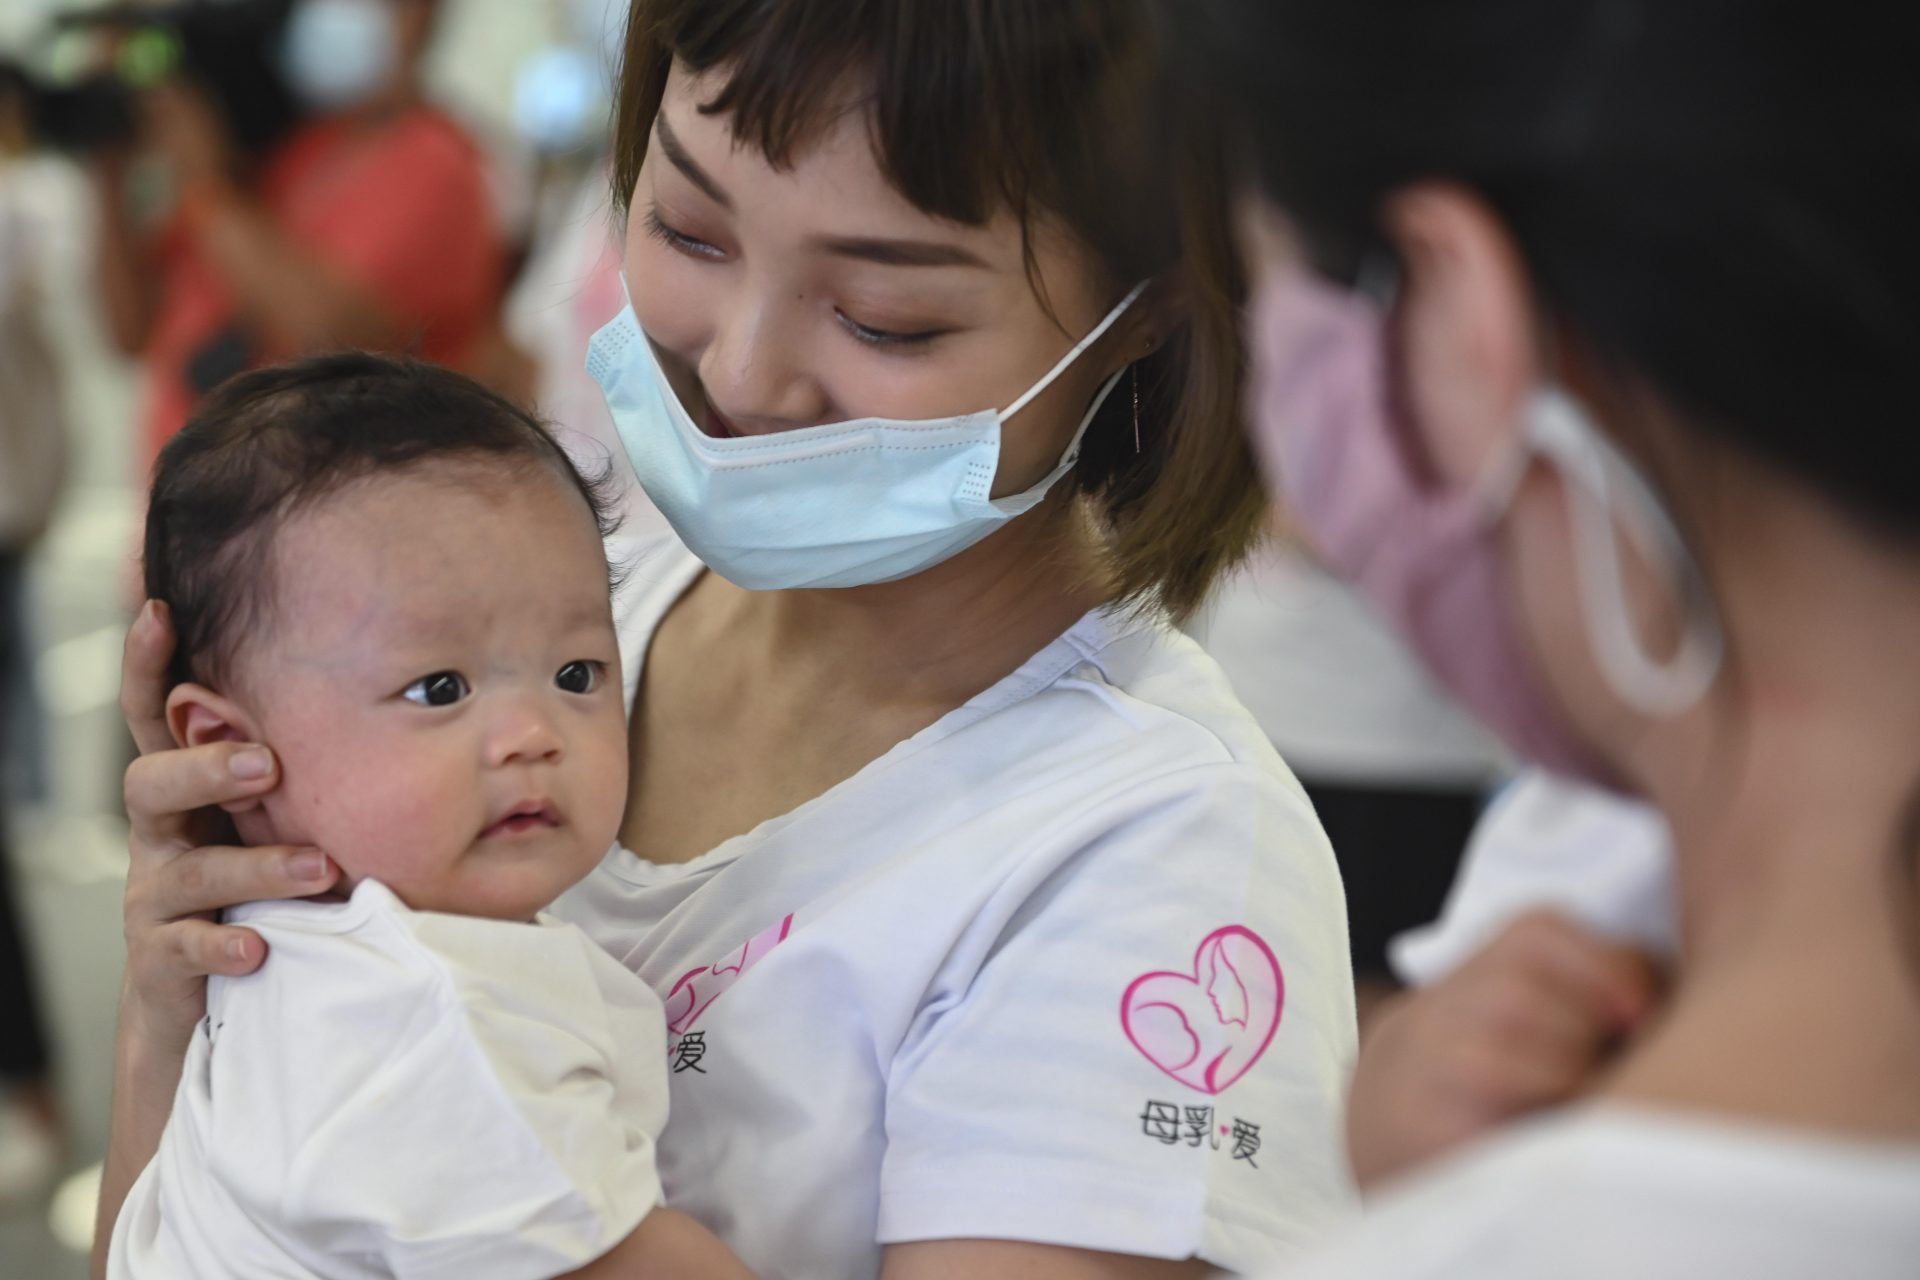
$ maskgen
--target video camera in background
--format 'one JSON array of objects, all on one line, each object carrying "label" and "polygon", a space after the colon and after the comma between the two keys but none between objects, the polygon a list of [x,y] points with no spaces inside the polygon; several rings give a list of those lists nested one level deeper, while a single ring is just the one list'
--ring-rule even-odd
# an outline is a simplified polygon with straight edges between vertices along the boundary
[{"label": "video camera in background", "polygon": [[289,132],[301,112],[280,70],[280,48],[293,0],[181,0],[163,4],[109,4],[54,18],[48,39],[68,42],[90,33],[103,40],[119,39],[104,69],[96,63],[80,78],[66,79],[16,70],[6,77],[24,88],[30,130],[40,144],[68,152],[88,152],[132,142],[139,127],[136,100],[140,91],[179,76],[206,93],[242,152],[260,157]]}]

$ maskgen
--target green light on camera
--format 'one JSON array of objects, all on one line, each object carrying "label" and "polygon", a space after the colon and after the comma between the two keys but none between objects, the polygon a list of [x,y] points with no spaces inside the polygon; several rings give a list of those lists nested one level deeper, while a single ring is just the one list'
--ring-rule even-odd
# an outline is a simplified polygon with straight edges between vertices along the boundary
[{"label": "green light on camera", "polygon": [[144,89],[156,86],[173,76],[180,66],[182,48],[178,36],[173,32],[149,28],[131,34],[122,45],[115,60],[115,68],[121,79],[133,88]]}]

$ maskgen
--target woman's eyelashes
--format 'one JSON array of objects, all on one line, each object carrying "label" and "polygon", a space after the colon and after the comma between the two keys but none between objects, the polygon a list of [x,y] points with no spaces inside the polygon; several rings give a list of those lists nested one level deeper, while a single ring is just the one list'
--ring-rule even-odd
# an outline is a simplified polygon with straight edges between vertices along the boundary
[{"label": "woman's eyelashes", "polygon": [[472,694],[471,686],[461,674],[451,671],[442,671],[417,679],[403,690],[401,696],[407,700],[423,707],[443,707],[452,705]]},{"label": "woman's eyelashes", "polygon": [[930,329],[907,332],[883,330],[863,324],[842,311],[836,310],[835,314],[843,327],[857,340],[867,345],[885,349],[895,349],[923,347],[951,331],[938,329]]},{"label": "woman's eyelashes", "polygon": [[[842,310],[835,309],[835,317],[845,331],[858,342],[871,347],[897,352],[926,346],[953,330],[936,327],[913,330],[888,329],[863,323]],[[679,254],[704,263],[715,263],[726,260],[725,250],[669,225],[661,216],[657,205],[649,205],[642,215],[644,227],[650,236]]]},{"label": "woman's eyelashes", "polygon": [[643,223],[648,234],[675,251],[687,256],[705,261],[717,261],[725,258],[724,251],[707,242],[686,234],[670,226],[660,217],[657,206],[650,205],[643,214]]}]

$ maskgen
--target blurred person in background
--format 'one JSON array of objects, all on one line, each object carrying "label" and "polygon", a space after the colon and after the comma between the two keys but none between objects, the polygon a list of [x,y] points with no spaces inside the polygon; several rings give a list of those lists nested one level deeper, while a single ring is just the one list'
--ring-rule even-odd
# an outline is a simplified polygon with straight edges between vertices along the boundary
[{"label": "blurred person in background", "polygon": [[1190,629],[1214,658],[1306,788],[1340,862],[1348,908],[1350,944],[1363,1024],[1377,1003],[1400,986],[1389,960],[1389,944],[1398,934],[1431,924],[1439,916],[1466,844],[1504,760],[1497,743],[1441,691],[1365,601],[1317,565],[1291,532],[1276,527],[1274,538],[1220,587]]},{"label": "blurred person in background", "polygon": [[191,83],[177,79],[147,92],[144,105],[149,145],[168,175],[173,200],[152,226],[136,225],[127,151],[105,153],[94,162],[102,205],[100,263],[106,311],[115,337],[125,351],[144,354],[150,380],[145,417],[149,458],[182,425],[197,398],[241,369],[304,352],[341,347],[397,350],[463,368],[495,321],[505,262],[481,155],[462,127],[423,99],[419,72],[438,17],[438,0],[297,0],[285,29],[283,69],[289,86],[312,115],[257,163],[248,163],[231,142],[232,128]]},{"label": "blurred person in background", "polygon": [[[1912,1277],[1920,1247],[1920,716],[1920,532],[1910,382],[1920,348],[1920,253],[1897,191],[1920,171],[1919,14],[1895,6],[1821,23],[1785,0],[1216,0],[1186,8],[1192,93],[1224,89],[1251,145],[1240,236],[1254,266],[1252,421],[1274,484],[1317,549],[1375,603],[1462,701],[1528,760],[1654,804],[1670,831],[1680,910],[1680,956],[1659,1016],[1620,1026],[1625,1048],[1571,1105],[1522,1125],[1493,1125],[1478,1144],[1385,1190],[1362,1228],[1291,1277]],[[1601,974],[1536,928],[1561,1022],[1585,1023],[1608,994]],[[1553,1026],[1507,1023],[1483,1044],[1528,1056]],[[1362,1053],[1361,1070],[1388,1045],[1383,1025]]]},{"label": "blurred person in background", "polygon": [[18,686],[14,665],[22,660],[25,624],[24,569],[26,553],[48,526],[63,474],[64,428],[57,367],[45,327],[45,283],[37,270],[47,259],[48,220],[56,215],[45,174],[29,156],[25,82],[14,73],[0,67],[0,1028],[0,1194],[0,1202],[39,1191],[57,1169],[61,1118],[50,1074],[51,1050],[15,902],[8,835],[10,691]]},{"label": "blurred person in background", "polygon": [[548,15],[557,39],[525,60],[514,89],[515,133],[536,158],[539,190],[526,261],[504,302],[501,342],[490,366],[473,372],[518,403],[534,408],[588,475],[607,467],[619,485],[623,538],[636,539],[659,534],[666,525],[633,476],[598,384],[591,378],[581,355],[593,333],[619,312],[624,302],[619,272],[624,254],[624,227],[612,209],[611,110],[627,16],[627,0],[553,0]]}]

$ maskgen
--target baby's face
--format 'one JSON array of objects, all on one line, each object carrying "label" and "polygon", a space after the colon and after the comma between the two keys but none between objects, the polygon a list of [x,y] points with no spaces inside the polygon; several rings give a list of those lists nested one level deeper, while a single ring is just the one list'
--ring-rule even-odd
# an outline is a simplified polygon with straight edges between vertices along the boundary
[{"label": "baby's face", "polygon": [[288,520],[274,540],[275,607],[256,644],[243,637],[236,667],[239,701],[282,763],[282,784],[259,811],[235,818],[249,843],[312,843],[335,859],[351,882],[378,877],[413,908],[506,919],[527,919],[591,870],[615,839],[628,785],[621,672],[601,540],[585,503],[561,478],[538,464],[520,463],[512,476],[460,463],[359,483]]}]

